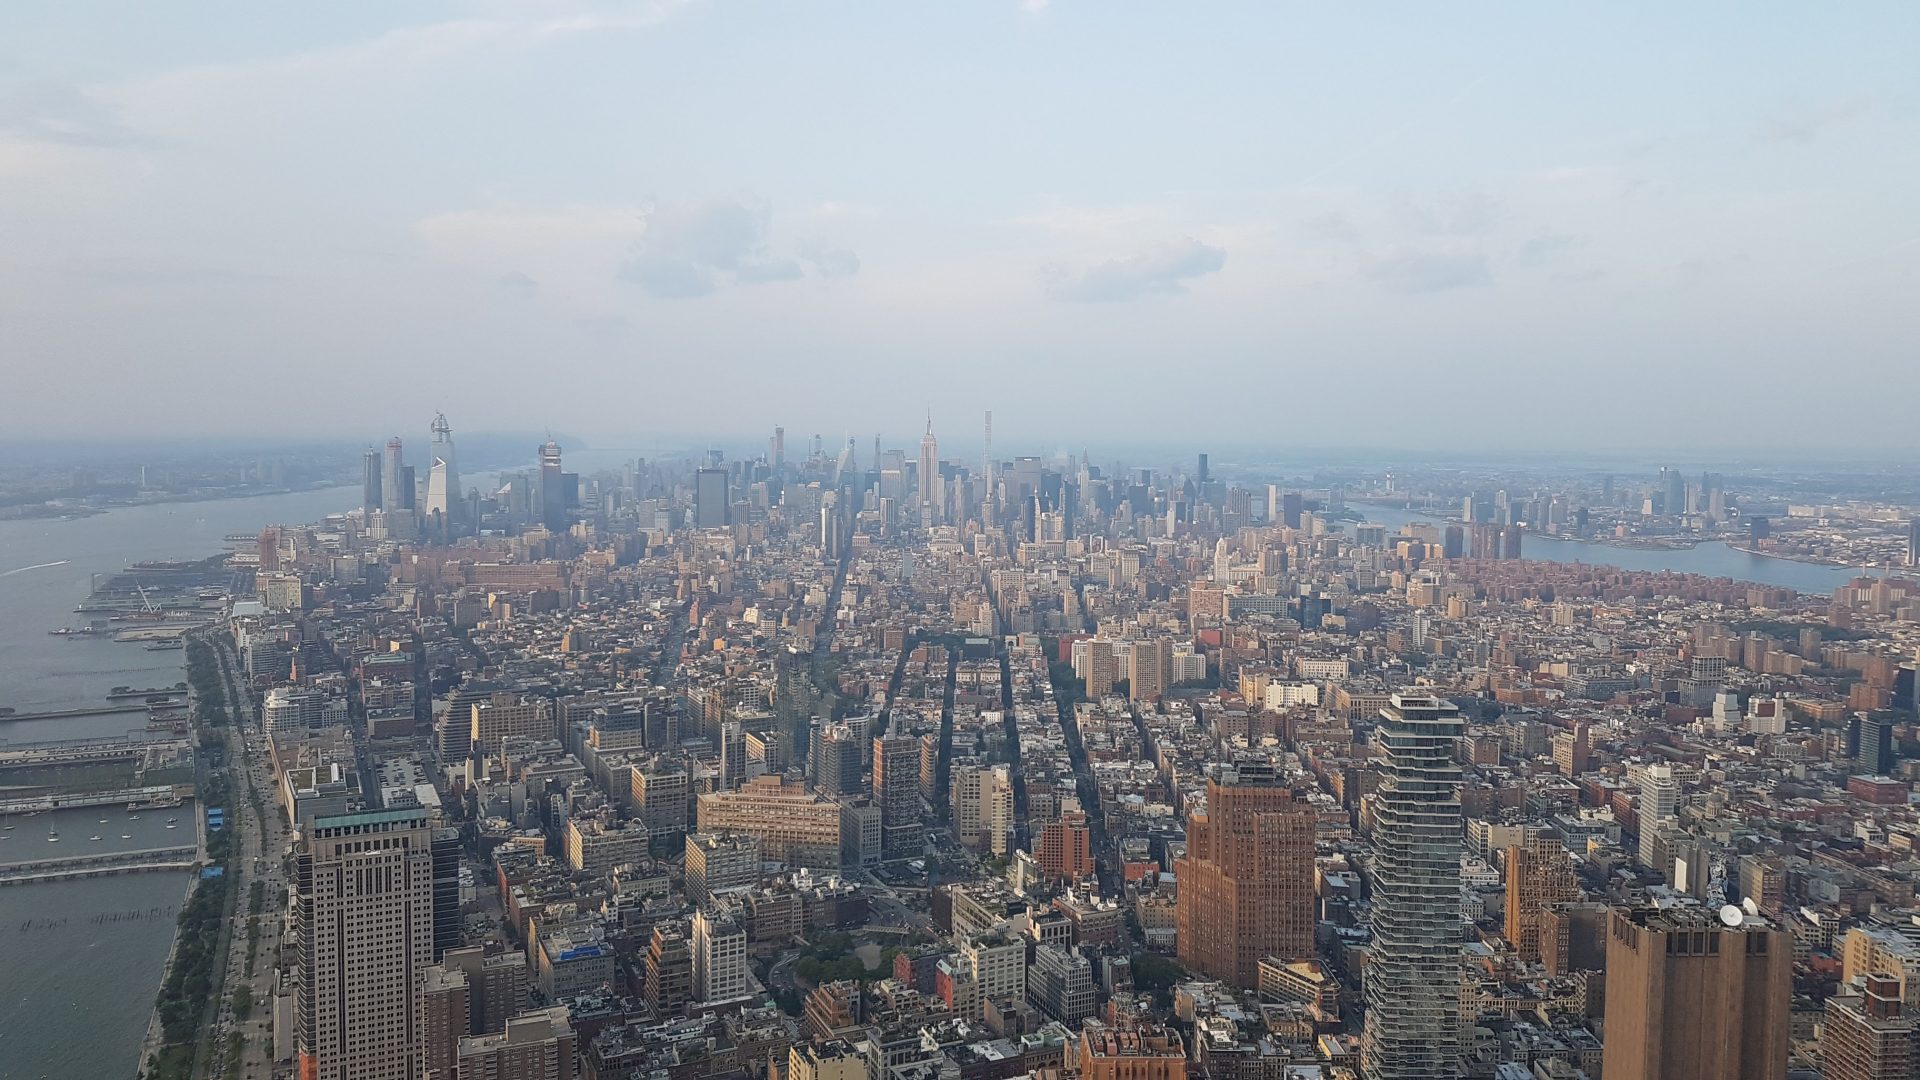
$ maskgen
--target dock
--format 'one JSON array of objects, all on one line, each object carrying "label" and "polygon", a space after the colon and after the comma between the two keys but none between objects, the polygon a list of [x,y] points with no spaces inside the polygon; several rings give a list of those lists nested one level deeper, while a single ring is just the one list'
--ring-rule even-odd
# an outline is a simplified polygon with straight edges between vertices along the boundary
[{"label": "dock", "polygon": [[198,848],[192,844],[179,846],[47,859],[0,865],[0,886],[148,871],[190,869],[197,864]]},{"label": "dock", "polygon": [[112,705],[32,712],[28,713],[16,712],[0,712],[0,722],[42,720],[139,713],[149,712],[148,706],[144,704],[137,705]]}]

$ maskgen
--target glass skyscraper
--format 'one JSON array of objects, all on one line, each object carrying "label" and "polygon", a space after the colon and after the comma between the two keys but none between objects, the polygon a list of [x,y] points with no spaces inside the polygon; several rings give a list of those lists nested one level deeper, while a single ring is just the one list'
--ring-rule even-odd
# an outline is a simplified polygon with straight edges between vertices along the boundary
[{"label": "glass skyscraper", "polygon": [[1372,914],[1373,942],[1365,968],[1363,989],[1367,1010],[1362,1041],[1362,1064],[1368,1080],[1432,1080],[1457,1076],[1461,1058],[1458,997],[1461,942],[1460,889],[1463,819],[1460,797],[1462,773],[1454,752],[1465,728],[1456,705],[1425,694],[1396,694],[1382,711],[1378,737],[1385,761],[1374,804]]}]

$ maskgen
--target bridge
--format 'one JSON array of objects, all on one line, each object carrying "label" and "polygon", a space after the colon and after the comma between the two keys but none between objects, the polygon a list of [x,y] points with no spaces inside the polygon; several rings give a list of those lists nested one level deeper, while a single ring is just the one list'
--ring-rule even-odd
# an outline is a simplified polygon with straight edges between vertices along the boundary
[{"label": "bridge", "polygon": [[184,845],[59,858],[43,859],[0,865],[0,886],[55,880],[157,870],[190,869],[197,863],[198,850],[196,846]]}]

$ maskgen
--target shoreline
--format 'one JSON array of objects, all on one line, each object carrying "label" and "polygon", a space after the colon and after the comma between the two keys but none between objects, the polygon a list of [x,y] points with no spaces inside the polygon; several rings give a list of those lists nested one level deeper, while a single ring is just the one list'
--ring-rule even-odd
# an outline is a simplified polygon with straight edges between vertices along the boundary
[{"label": "shoreline", "polygon": [[303,494],[353,487],[351,483],[327,483],[306,487],[288,487],[230,492],[185,492],[157,498],[68,507],[35,507],[33,512],[0,515],[0,521],[75,521],[109,514],[118,510],[135,510],[147,507],[191,503],[207,503]]}]

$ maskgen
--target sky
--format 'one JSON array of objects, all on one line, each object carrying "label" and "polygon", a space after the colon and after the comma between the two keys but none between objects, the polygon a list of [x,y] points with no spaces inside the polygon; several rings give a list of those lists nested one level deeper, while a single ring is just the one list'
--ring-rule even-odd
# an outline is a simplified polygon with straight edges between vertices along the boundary
[{"label": "sky", "polygon": [[6,434],[424,436],[436,410],[460,431],[565,429],[605,447],[787,432],[910,443],[930,417],[951,456],[977,446],[986,409],[1001,447],[1165,443],[1626,451],[1635,447],[1920,450],[1913,377],[1920,358],[1920,4],[1327,5],[975,0],[963,3],[441,2],[282,5],[11,0],[0,11],[0,418]]}]

